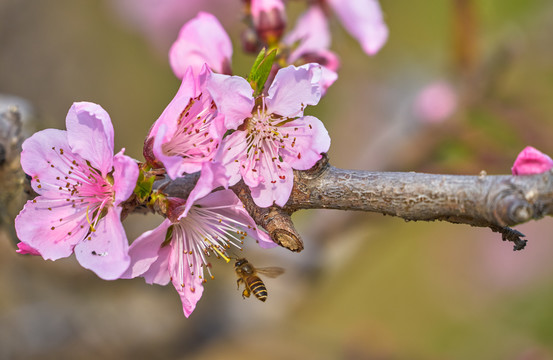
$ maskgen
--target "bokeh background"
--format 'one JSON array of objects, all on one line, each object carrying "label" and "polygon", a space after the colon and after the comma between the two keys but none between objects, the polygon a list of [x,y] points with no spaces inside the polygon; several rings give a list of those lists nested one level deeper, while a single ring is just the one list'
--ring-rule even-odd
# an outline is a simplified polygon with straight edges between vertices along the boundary
[{"label": "bokeh background", "polygon": [[[266,303],[240,297],[231,264],[214,263],[215,280],[207,282],[203,297],[191,317],[186,320],[174,288],[146,285],[142,279],[106,282],[79,266],[73,258],[52,262],[17,254],[8,227],[0,234],[0,359],[283,359],[498,359],[529,360],[553,359],[553,223],[550,218],[516,227],[530,239],[527,248],[519,253],[489,230],[444,223],[414,223],[374,214],[320,210],[299,212],[293,216],[307,248],[298,255],[279,248],[263,252],[250,243],[245,246],[248,258],[258,266],[283,266],[287,272],[277,279],[266,280],[270,295]],[[342,58],[340,77],[317,107],[308,110],[324,122],[333,140],[329,156],[334,166],[357,169],[465,174],[507,174],[518,152],[527,144],[553,155],[553,3],[545,0],[381,0],[390,32],[389,41],[379,54],[368,58],[335,19],[332,23],[333,48]],[[179,84],[168,66],[167,52],[181,25],[203,8],[217,15],[234,40],[233,72],[245,76],[254,58],[240,53],[241,4],[239,0],[168,1],[116,0],[0,0],[0,94],[24,98],[34,109],[36,128],[64,128],[65,115],[74,100],[98,102],[111,114],[116,133],[116,148],[125,147],[130,155],[140,160],[142,142],[149,128],[175,94]],[[415,104],[423,89],[437,83],[448,84],[458,105],[451,116],[432,121],[420,114]],[[161,222],[157,216],[132,215],[125,223],[130,240]],[[300,1],[289,1],[290,24],[306,7]]]}]

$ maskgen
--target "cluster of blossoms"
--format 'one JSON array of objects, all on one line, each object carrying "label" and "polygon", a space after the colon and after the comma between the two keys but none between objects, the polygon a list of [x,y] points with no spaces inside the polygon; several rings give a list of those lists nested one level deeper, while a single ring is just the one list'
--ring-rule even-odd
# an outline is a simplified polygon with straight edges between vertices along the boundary
[{"label": "cluster of blossoms", "polygon": [[[165,285],[171,282],[181,297],[185,316],[191,315],[203,291],[203,284],[211,275],[209,258],[221,258],[229,262],[231,248],[241,248],[246,237],[253,238],[263,249],[276,246],[265,231],[257,226],[233,191],[227,189],[241,180],[250,188],[253,201],[260,207],[286,204],[293,186],[293,171],[310,169],[330,147],[330,137],[320,119],[304,115],[305,107],[318,104],[326,89],[338,78],[334,71],[317,63],[297,60],[315,48],[307,45],[288,55],[290,65],[279,68],[273,65],[275,52],[264,53],[265,58],[248,79],[231,75],[232,44],[224,29],[212,14],[200,13],[184,25],[170,52],[170,63],[181,84],[175,96],[152,126],[144,144],[145,163],[140,163],[120,152],[114,155],[114,130],[108,113],[97,104],[82,102],[73,104],[66,117],[66,131],[50,129],[37,132],[22,145],[21,164],[38,196],[27,203],[15,220],[16,231],[20,240],[18,252],[55,260],[75,254],[80,264],[105,280],[142,277],[149,283]],[[135,239],[130,247],[121,220],[136,205],[149,205],[165,217],[161,225]],[[163,173],[173,179],[197,172],[201,175],[187,199],[171,198],[151,189],[144,195],[144,183]],[[264,3],[253,1],[251,5],[253,17],[265,17]],[[296,43],[300,38],[292,33],[288,41]],[[280,2],[265,2],[270,7]]]},{"label": "cluster of blossoms", "polygon": [[[330,148],[330,138],[322,122],[315,117],[304,115],[305,107],[318,104],[327,89],[337,78],[338,58],[328,48],[331,42],[326,18],[332,8],[347,29],[360,43],[367,54],[375,54],[386,41],[388,33],[378,2],[374,0],[321,0],[313,2],[290,33],[283,37],[284,6],[281,0],[248,0],[248,4],[258,39],[268,46],[284,45],[289,51],[262,53],[247,79],[231,74],[232,45],[228,35],[215,17],[207,13],[200,13],[183,26],[169,53],[170,63],[181,84],[175,96],[152,126],[144,144],[145,163],[140,163],[125,155],[123,150],[114,155],[114,130],[108,113],[98,105],[86,102],[74,103],[67,114],[65,131],[51,129],[40,131],[25,141],[21,155],[21,164],[38,196],[26,204],[15,220],[16,231],[20,240],[18,252],[55,260],[75,254],[79,264],[107,280],[143,277],[147,283],[165,285],[171,282],[180,296],[186,317],[192,313],[203,292],[203,284],[211,275],[209,258],[229,260],[231,247],[240,249],[246,236],[252,238],[264,249],[276,246],[265,231],[259,228],[230,187],[242,180],[249,188],[253,200],[258,207],[284,206],[290,197],[293,185],[293,170],[309,170]],[[139,236],[130,246],[121,222],[122,215],[140,205],[148,205],[166,218],[158,227]],[[172,180],[199,171],[200,177],[187,199],[171,198],[144,185],[163,172]],[[527,148],[518,157],[513,167],[513,174],[523,175],[543,172],[553,167],[553,159],[532,148]]]}]

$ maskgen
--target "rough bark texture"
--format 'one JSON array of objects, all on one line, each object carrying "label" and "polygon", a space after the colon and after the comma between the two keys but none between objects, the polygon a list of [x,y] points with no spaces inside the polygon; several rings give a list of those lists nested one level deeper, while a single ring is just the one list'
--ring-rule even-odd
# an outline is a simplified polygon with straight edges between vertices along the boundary
[{"label": "rough bark texture", "polygon": [[319,172],[317,176],[303,172],[296,173],[296,180],[292,195],[285,208],[290,212],[302,209],[323,208],[377,212],[410,220],[432,221],[437,220],[481,226],[497,225],[501,227],[515,225],[550,214],[553,206],[553,180],[551,172],[530,176],[489,176],[484,174],[476,176],[441,175],[420,173],[378,172],[345,170],[326,165]]},{"label": "rough bark texture", "polygon": [[[256,222],[268,231],[275,242],[293,251],[300,251],[304,248],[301,240],[289,216],[294,212],[301,209],[332,209],[376,212],[409,220],[433,221],[437,220],[489,228],[493,231],[501,233],[504,240],[513,241],[515,250],[523,249],[526,241],[521,239],[524,235],[508,227],[552,214],[553,208],[553,172],[529,176],[512,176],[508,175],[490,176],[483,174],[475,176],[441,175],[435,174],[388,172],[377,172],[339,169],[330,165],[325,156],[315,167],[307,171],[295,171],[295,184],[290,198],[285,207],[258,208],[253,202],[248,188],[242,182],[232,187]],[[178,180],[166,187],[165,192],[172,196],[186,197],[189,190],[198,178],[195,174]]]}]

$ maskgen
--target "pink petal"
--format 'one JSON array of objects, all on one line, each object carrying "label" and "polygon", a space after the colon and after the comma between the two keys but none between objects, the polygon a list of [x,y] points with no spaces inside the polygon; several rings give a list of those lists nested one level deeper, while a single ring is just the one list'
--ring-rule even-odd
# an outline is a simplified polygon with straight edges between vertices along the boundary
[{"label": "pink petal", "polygon": [[190,160],[186,157],[175,155],[166,155],[162,148],[163,144],[162,143],[166,133],[167,133],[167,127],[163,123],[158,130],[158,134],[154,139],[153,150],[157,159],[162,162],[166,170],[168,176],[173,180],[184,175],[182,174],[190,174],[201,170],[204,163],[211,161],[210,157],[205,157],[202,162],[196,159]]},{"label": "pink petal", "polygon": [[294,148],[286,147],[285,149],[281,149],[280,153],[283,158],[284,162],[288,163],[293,169],[300,170],[307,170],[314,166],[317,161],[321,158],[321,154],[328,152],[330,145],[330,137],[322,122],[318,119],[312,116],[305,116],[305,117],[292,121],[280,127],[280,131],[284,134],[289,134],[289,138],[296,139]]},{"label": "pink petal", "polygon": [[137,182],[139,171],[138,166],[136,161],[128,156],[124,155],[124,148],[119,153],[115,155],[113,160],[114,164],[114,168],[113,179],[114,179],[113,188],[115,192],[115,198],[114,205],[118,205],[129,198],[132,194]]},{"label": "pink petal", "polygon": [[251,12],[255,25],[259,25],[259,22],[263,20],[261,19],[262,15],[262,12],[269,13],[273,11],[277,11],[280,13],[284,13],[285,9],[284,5],[282,0],[251,0]]},{"label": "pink petal", "polygon": [[315,105],[320,101],[322,88],[319,83],[321,78],[321,66],[317,64],[307,64],[299,67],[289,66],[278,71],[273,82],[268,91],[268,96],[266,99],[267,112],[279,114],[284,117],[295,117],[303,115],[303,111],[306,105]]},{"label": "pink petal", "polygon": [[291,167],[284,162],[281,164],[283,174],[284,172],[285,179],[279,179],[274,183],[267,181],[261,183],[256,187],[250,187],[253,200],[259,207],[268,207],[273,205],[273,201],[277,205],[283,207],[289,199],[293,185],[293,172]]},{"label": "pink petal", "polygon": [[129,266],[130,262],[130,258],[128,254],[128,241],[120,219],[121,208],[116,208],[110,207],[105,217],[100,220],[96,226],[96,231],[91,233],[88,237],[75,246],[75,254],[78,261],[82,266],[93,271],[101,278],[105,280],[113,280],[121,277]]},{"label": "pink petal", "polygon": [[220,187],[228,188],[229,184],[229,178],[226,173],[226,169],[220,162],[211,162],[203,164],[200,176],[194,188],[190,193],[186,201],[185,209],[183,213],[180,217],[184,217],[197,200],[204,197],[213,191],[215,188]]},{"label": "pink petal", "polygon": [[40,256],[40,253],[35,249],[27,244],[23,242],[20,242],[16,245],[18,246],[18,250],[16,250],[17,253],[22,254],[27,254],[31,255]]},{"label": "pink petal", "polygon": [[151,128],[148,137],[156,137],[160,125],[165,124],[169,129],[167,137],[174,133],[177,126],[177,121],[180,117],[183,111],[189,103],[190,99],[197,96],[196,88],[198,87],[197,81],[192,69],[188,69],[183,75],[180,87],[174,97],[164,110],[157,120]]},{"label": "pink petal", "polygon": [[[335,71],[339,66],[339,61],[336,57],[333,61],[336,63],[332,63],[331,66],[323,66],[322,69],[321,79],[320,79],[319,83],[321,87],[322,91],[322,95],[324,95],[329,87],[337,80],[338,76],[338,75]],[[333,55],[335,55],[333,53],[329,52],[327,52]],[[334,70],[331,68],[334,67]]]},{"label": "pink petal", "polygon": [[218,145],[227,129],[223,126],[224,116],[211,108],[212,100],[205,88],[206,82],[211,72],[206,66],[196,78],[189,69],[186,73],[180,88],[175,97],[167,107],[151,129],[149,137],[154,138],[151,150],[157,160],[163,164],[172,180],[185,174],[200,171],[204,162],[212,160]]},{"label": "pink petal", "polygon": [[299,44],[296,49],[291,54],[288,60],[291,64],[304,54],[315,52],[328,49],[330,45],[330,34],[326,17],[322,10],[319,6],[315,5],[314,6],[310,6],[306,12],[300,16],[296,23],[296,27],[292,31],[288,33],[284,40],[284,43],[291,46],[298,42]]},{"label": "pink petal", "polygon": [[170,133],[167,125],[163,122],[157,130],[157,134],[154,139],[153,151],[157,159],[162,162],[166,170],[168,176],[173,180],[184,175],[184,173],[192,173],[200,170],[201,165],[196,163],[191,164],[183,160],[182,156],[174,155],[166,155],[162,149],[163,142],[167,135],[172,136],[172,133]]},{"label": "pink petal", "polygon": [[156,284],[164,286],[168,284],[171,276],[169,272],[169,259],[171,250],[171,246],[166,246],[159,249],[158,257],[157,259],[142,276],[144,277],[146,283],[151,284]]},{"label": "pink petal", "polygon": [[172,222],[166,218],[159,226],[152,230],[146,232],[139,236],[129,247],[129,255],[131,259],[130,265],[121,278],[134,278],[140,276],[145,278],[147,283],[154,283],[162,285],[166,285],[170,280],[170,276],[168,266],[168,262],[170,246],[162,247],[168,229]]},{"label": "pink petal", "polygon": [[388,37],[388,29],[383,19],[382,11],[377,0],[327,0],[337,15],[345,29],[359,42],[365,53],[369,55],[373,55],[377,53],[385,43]]},{"label": "pink petal", "polygon": [[103,178],[112,170],[112,163],[114,151],[114,132],[111,120],[107,112],[100,106],[96,104],[88,102],[77,102],[72,105],[66,117],[67,136],[72,152],[79,154],[83,158],[90,162],[93,167],[101,171]]},{"label": "pink petal", "polygon": [[242,206],[240,199],[236,196],[232,190],[220,190],[222,191],[217,191],[210,194],[198,200],[196,204],[206,208],[233,206]]},{"label": "pink petal", "polygon": [[[178,241],[172,241],[169,246],[171,246],[171,250],[169,258],[169,271],[171,275],[172,282],[181,299],[185,316],[188,318],[195,308],[197,303],[201,297],[203,292],[203,281],[199,276],[202,272],[201,263],[197,262],[192,264],[191,268],[188,263],[187,255],[182,253],[182,249],[177,246]],[[184,260],[180,259],[184,256]],[[180,267],[181,263],[184,267]],[[182,278],[183,283],[180,282]],[[192,271],[194,275],[191,274]]]},{"label": "pink petal", "polygon": [[236,131],[224,138],[220,151],[216,158],[217,161],[221,162],[226,169],[226,175],[229,179],[229,186],[236,184],[241,178],[240,166],[246,158],[247,143],[246,140],[246,131]]},{"label": "pink petal", "polygon": [[522,151],[517,157],[511,170],[513,175],[527,175],[538,174],[543,173],[553,168],[553,160],[549,156],[530,146],[528,146],[522,150]]},{"label": "pink petal", "polygon": [[232,44],[228,35],[215,16],[205,12],[200,12],[196,17],[186,23],[181,29],[178,38],[172,46],[169,53],[169,58],[171,66],[175,74],[179,79],[183,77],[188,68],[192,68],[194,73],[199,73],[205,62],[214,71],[220,73],[231,73],[230,66],[232,54]]},{"label": "pink petal", "polygon": [[262,42],[270,46],[278,43],[286,26],[286,14],[283,2],[282,0],[251,0],[251,13],[254,27],[258,36]]},{"label": "pink petal", "polygon": [[[268,180],[266,181],[272,180],[277,177],[276,172],[277,172],[276,165],[272,161],[268,161],[271,163],[266,166],[263,166],[267,163],[264,161],[255,161],[260,156],[251,153],[254,151],[250,151],[249,157],[245,160],[240,162],[240,166],[239,170],[243,180],[250,188],[253,187],[258,186],[261,181]],[[266,151],[266,154],[277,153],[278,149],[274,143],[270,143],[268,148],[267,146],[262,150]],[[274,170],[274,178],[270,173],[271,170]],[[272,148],[272,152],[266,149]]]},{"label": "pink petal", "polygon": [[289,33],[283,42],[290,46],[299,43],[297,47],[291,54],[288,59],[288,63],[294,63],[299,59],[299,61],[317,63],[322,65],[322,74],[319,82],[322,88],[322,96],[338,77],[336,72],[341,64],[336,54],[328,50],[330,43],[330,34],[326,17],[321,8],[317,5],[313,5],[298,19],[296,28]]},{"label": "pink petal", "polygon": [[210,194],[197,202],[198,205],[208,208],[211,207],[217,207],[224,208],[225,206],[229,206],[228,208],[217,210],[222,215],[246,224],[256,232],[254,233],[245,229],[249,236],[256,240],[262,248],[270,248],[278,246],[270,238],[266,231],[265,231],[256,224],[244,207],[242,203],[232,190],[222,190]]},{"label": "pink petal", "polygon": [[254,229],[255,229],[257,237],[257,242],[260,247],[264,249],[268,249],[273,248],[279,246],[274,242],[272,241],[268,233],[264,231],[261,227],[255,225]]},{"label": "pink petal", "polygon": [[243,123],[244,119],[251,117],[252,109],[254,105],[253,91],[249,83],[243,78],[236,76],[231,76],[212,73],[208,78],[207,83],[207,89],[213,98],[216,105],[219,111],[224,114],[225,118],[224,122],[227,129],[235,129]]},{"label": "pink petal", "polygon": [[[65,186],[66,182],[63,178],[58,179],[61,174],[66,174],[70,169],[71,161],[75,159],[80,163],[82,161],[79,156],[71,153],[71,149],[67,141],[67,131],[52,129],[46,129],[36,133],[22,143],[21,164],[25,173],[29,175],[34,180],[39,179],[39,181],[32,181],[31,184],[35,192],[42,195],[50,195],[54,197],[59,197],[59,186]],[[62,158],[60,151],[63,151],[64,155],[68,160]],[[47,186],[47,184],[52,184],[56,186]]]},{"label": "pink petal", "polygon": [[202,281],[195,278],[192,284],[194,291],[192,291],[190,287],[185,287],[183,288],[173,282],[173,284],[179,294],[183,307],[184,315],[188,318],[194,310],[203,293],[203,288]]},{"label": "pink petal", "polygon": [[38,251],[45,260],[55,260],[69,256],[72,254],[74,246],[84,238],[89,229],[88,223],[86,221],[85,209],[78,207],[73,207],[64,198],[58,199],[48,199],[42,196],[38,196],[33,200],[27,202],[24,207],[15,219],[15,226],[17,235],[20,240]]}]

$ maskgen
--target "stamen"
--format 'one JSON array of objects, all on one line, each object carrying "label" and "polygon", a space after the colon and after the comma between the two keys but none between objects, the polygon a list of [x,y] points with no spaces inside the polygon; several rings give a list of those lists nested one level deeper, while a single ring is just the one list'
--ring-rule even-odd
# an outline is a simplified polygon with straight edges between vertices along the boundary
[{"label": "stamen", "polygon": [[[226,256],[225,256],[223,252],[220,251],[217,247],[212,245],[211,249],[215,251],[217,253],[228,263],[230,262],[230,259]],[[208,242],[210,241],[206,239]]]},{"label": "stamen", "polygon": [[89,216],[89,205],[87,205],[86,216],[86,218],[92,232],[95,232],[96,231],[92,224],[90,219]]}]

